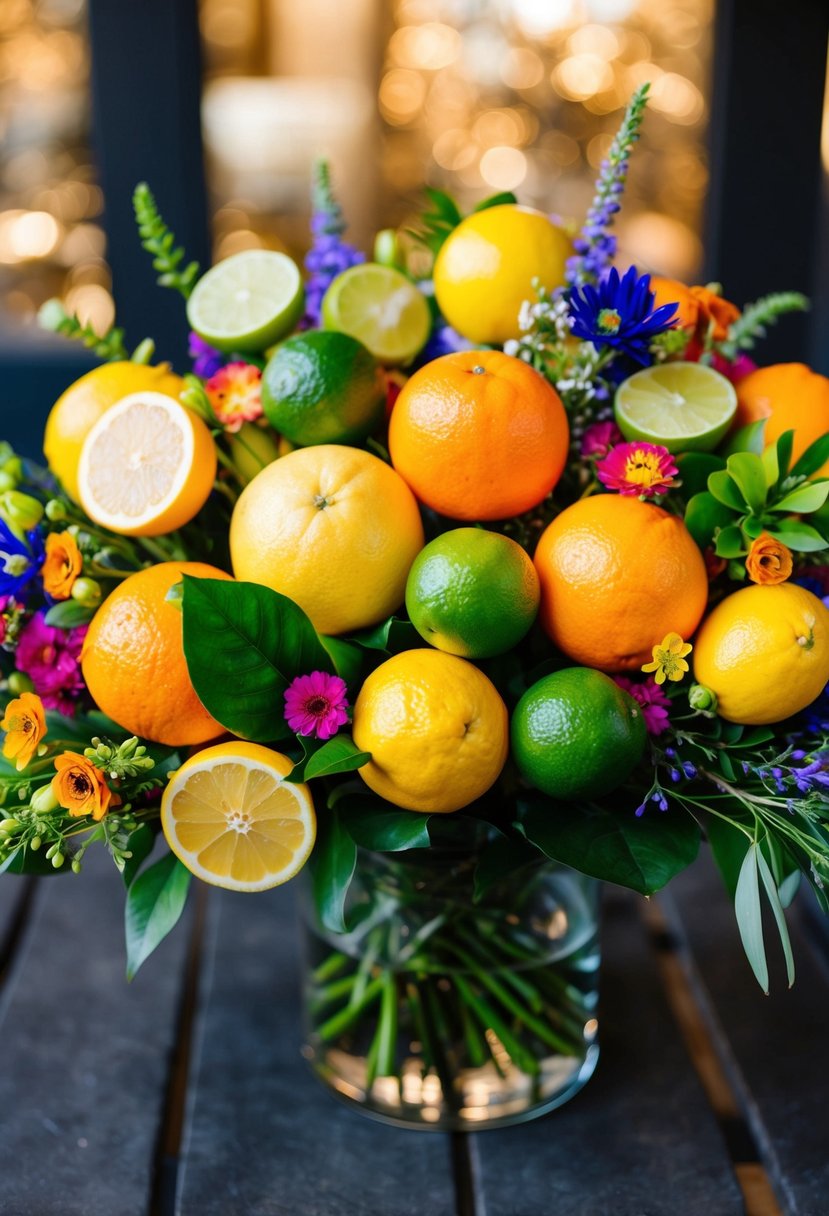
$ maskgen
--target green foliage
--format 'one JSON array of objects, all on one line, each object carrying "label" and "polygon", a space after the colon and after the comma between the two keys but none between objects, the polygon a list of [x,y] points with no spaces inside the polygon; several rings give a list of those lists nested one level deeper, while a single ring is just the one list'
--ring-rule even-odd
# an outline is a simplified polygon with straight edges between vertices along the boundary
[{"label": "green foliage", "polygon": [[364,790],[352,792],[336,800],[336,810],[345,829],[357,845],[372,851],[398,852],[410,849],[427,849],[430,844],[429,827],[430,815],[400,809]]},{"label": "green foliage", "polygon": [[199,276],[199,263],[193,260],[182,268],[185,253],[183,247],[175,247],[175,236],[168,228],[159,211],[154,197],[147,184],[142,182],[135,186],[133,197],[133,206],[142,246],[153,258],[153,266],[159,273],[157,281],[160,286],[172,288],[180,293],[186,300],[189,296]]},{"label": "green foliage", "polygon": [[[714,469],[707,476],[707,489],[692,495],[688,501],[685,522],[701,549],[714,545],[717,556],[732,560],[745,556],[753,540],[764,531],[796,552],[809,553],[824,550],[829,542],[829,525],[824,517],[817,516],[829,500],[829,479],[808,480],[829,458],[829,436],[823,436],[810,446],[790,470],[793,431],[786,432],[774,445],[762,449],[763,423],[744,427],[739,434],[740,450],[735,437],[723,468]],[[800,519],[786,517],[815,515],[818,529]]]},{"label": "green foliage", "polygon": [[144,962],[177,923],[183,910],[191,878],[190,872],[171,852],[135,878],[128,888],[125,912],[125,925],[127,956],[127,978],[131,980]]},{"label": "green foliage", "polygon": [[337,810],[333,809],[319,814],[317,838],[309,864],[311,870],[313,895],[318,915],[323,925],[332,932],[344,932],[346,928],[344,913],[346,896],[356,867],[357,849],[353,839],[342,824]]},{"label": "green foliage", "polygon": [[72,599],[53,604],[48,610],[44,619],[45,624],[62,629],[69,629],[90,622],[95,613],[95,608],[85,606]]},{"label": "green foliage", "polygon": [[[184,577],[183,605],[183,637],[185,657],[193,686],[205,707],[227,730],[251,741],[268,742],[291,736],[284,716],[284,692],[296,676],[314,671],[332,672],[333,664],[306,614],[292,600],[265,587],[249,583]],[[244,697],[239,696],[239,679],[244,676]]]},{"label": "green foliage", "polygon": [[[450,234],[461,222],[464,217],[456,202],[450,195],[443,191],[427,187],[425,191],[431,205],[431,209],[423,212],[420,217],[421,228],[408,230],[411,236],[430,250],[435,257]],[[517,203],[516,196],[510,192],[501,192],[480,201],[472,211],[478,212],[500,205]]]},{"label": "green foliage", "polygon": [[700,830],[692,816],[680,809],[638,817],[627,812],[613,812],[597,806],[581,807],[545,800],[533,800],[525,803],[518,822],[527,839],[548,857],[594,877],[626,887],[645,895],[652,895],[695,860],[700,842]]}]

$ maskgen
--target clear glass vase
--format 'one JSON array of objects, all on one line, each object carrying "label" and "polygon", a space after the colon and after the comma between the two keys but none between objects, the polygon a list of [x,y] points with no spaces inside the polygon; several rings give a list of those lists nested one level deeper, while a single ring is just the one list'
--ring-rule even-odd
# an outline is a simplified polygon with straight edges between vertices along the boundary
[{"label": "clear glass vase", "polygon": [[597,1062],[598,930],[598,883],[566,867],[547,862],[525,866],[483,890],[476,890],[476,857],[467,853],[373,853],[360,850],[346,909],[347,933],[333,933],[319,924],[308,888],[304,897],[306,1057],[317,1075],[339,1096],[374,1117],[408,1127],[444,1130],[478,1130],[535,1118],[568,1100],[589,1079]]}]

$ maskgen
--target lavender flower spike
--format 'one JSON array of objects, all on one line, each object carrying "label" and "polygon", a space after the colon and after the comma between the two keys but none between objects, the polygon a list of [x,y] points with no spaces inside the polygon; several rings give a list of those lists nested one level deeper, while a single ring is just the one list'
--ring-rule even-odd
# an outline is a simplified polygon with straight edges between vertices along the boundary
[{"label": "lavender flower spike", "polygon": [[364,254],[342,240],[345,224],[341,208],[333,195],[328,162],[320,159],[314,167],[311,226],[313,242],[305,258],[304,264],[309,276],[306,283],[306,310],[300,328],[311,328],[319,325],[322,298],[335,277],[351,266],[365,261]]},{"label": "lavender flower spike", "polygon": [[612,261],[616,251],[616,239],[609,231],[615,215],[620,210],[620,198],[624,190],[630,154],[638,138],[650,85],[646,82],[635,91],[627,107],[624,118],[605,159],[602,163],[593,201],[580,234],[574,242],[575,255],[568,260],[566,276],[571,288],[597,281],[602,272]]}]

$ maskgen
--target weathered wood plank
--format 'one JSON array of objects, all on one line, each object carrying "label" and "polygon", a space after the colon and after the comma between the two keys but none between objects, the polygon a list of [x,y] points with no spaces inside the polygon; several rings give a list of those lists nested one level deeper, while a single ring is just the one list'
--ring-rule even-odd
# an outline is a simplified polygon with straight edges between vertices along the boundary
[{"label": "weathered wood plank", "polygon": [[194,1055],[195,1071],[181,1170],[178,1216],[227,1216],[230,1212],[254,1216],[448,1216],[455,1212],[448,1143],[442,1135],[411,1133],[376,1123],[338,1103],[313,1077],[300,1056],[299,946],[290,887],[254,897],[222,893],[209,907],[210,958]]},{"label": "weathered wood plank", "polygon": [[744,1208],[719,1129],[690,1063],[668,1009],[658,973],[634,897],[612,890],[605,900],[602,936],[603,957],[600,1014],[601,1058],[595,1075],[571,1102],[538,1121],[476,1137],[487,1216],[674,1216],[678,1213],[735,1216]]},{"label": "weathered wood plank", "polygon": [[771,994],[767,999],[760,991],[742,954],[732,907],[712,864],[708,861],[681,877],[671,887],[695,965],[710,996],[716,1022],[714,1030],[726,1060],[743,1091],[747,1118],[765,1159],[765,1164],[788,1211],[799,1216],[819,1216],[826,1211],[829,1188],[829,1158],[827,1154],[827,1077],[829,1073],[829,1037],[826,1030],[826,1009],[829,1004],[829,967],[819,951],[813,949],[795,908],[788,917],[797,971],[795,987],[789,992],[771,927],[766,931],[772,965]]},{"label": "weathered wood plank", "polygon": [[94,849],[87,857],[82,877],[69,875],[41,880],[31,921],[22,938],[0,1000],[0,1021],[4,1046],[0,1083],[0,1139],[5,1164],[0,1192],[0,1209],[8,1216],[145,1216],[148,1208],[157,1136],[164,1102],[170,1052],[174,1043],[180,986],[189,937],[185,923],[159,950],[131,986],[126,983],[123,937],[123,885],[108,857]]}]

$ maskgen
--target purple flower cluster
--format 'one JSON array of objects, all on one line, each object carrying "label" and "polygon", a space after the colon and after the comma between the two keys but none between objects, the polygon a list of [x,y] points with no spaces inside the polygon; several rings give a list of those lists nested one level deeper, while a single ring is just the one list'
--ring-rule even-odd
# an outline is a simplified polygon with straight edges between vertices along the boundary
[{"label": "purple flower cluster", "polygon": [[191,331],[188,342],[188,353],[193,362],[193,373],[205,380],[209,379],[219,371],[224,365],[226,356],[211,346],[195,333]]},{"label": "purple flower cluster", "polygon": [[566,271],[567,283],[574,287],[598,280],[615,257],[617,240],[609,231],[615,215],[620,210],[620,197],[624,192],[630,155],[635,143],[638,139],[649,86],[646,84],[636,91],[629,104],[621,125],[601,166],[594,197],[581,232],[574,242],[575,255],[568,260]]},{"label": "purple flower cluster", "polygon": [[322,299],[334,278],[348,268],[365,261],[365,255],[342,239],[345,226],[341,208],[332,193],[329,168],[326,162],[320,162],[316,167],[312,199],[313,209],[311,220],[312,244],[303,262],[308,275],[305,287],[305,313],[300,327],[311,328],[320,325]]}]

